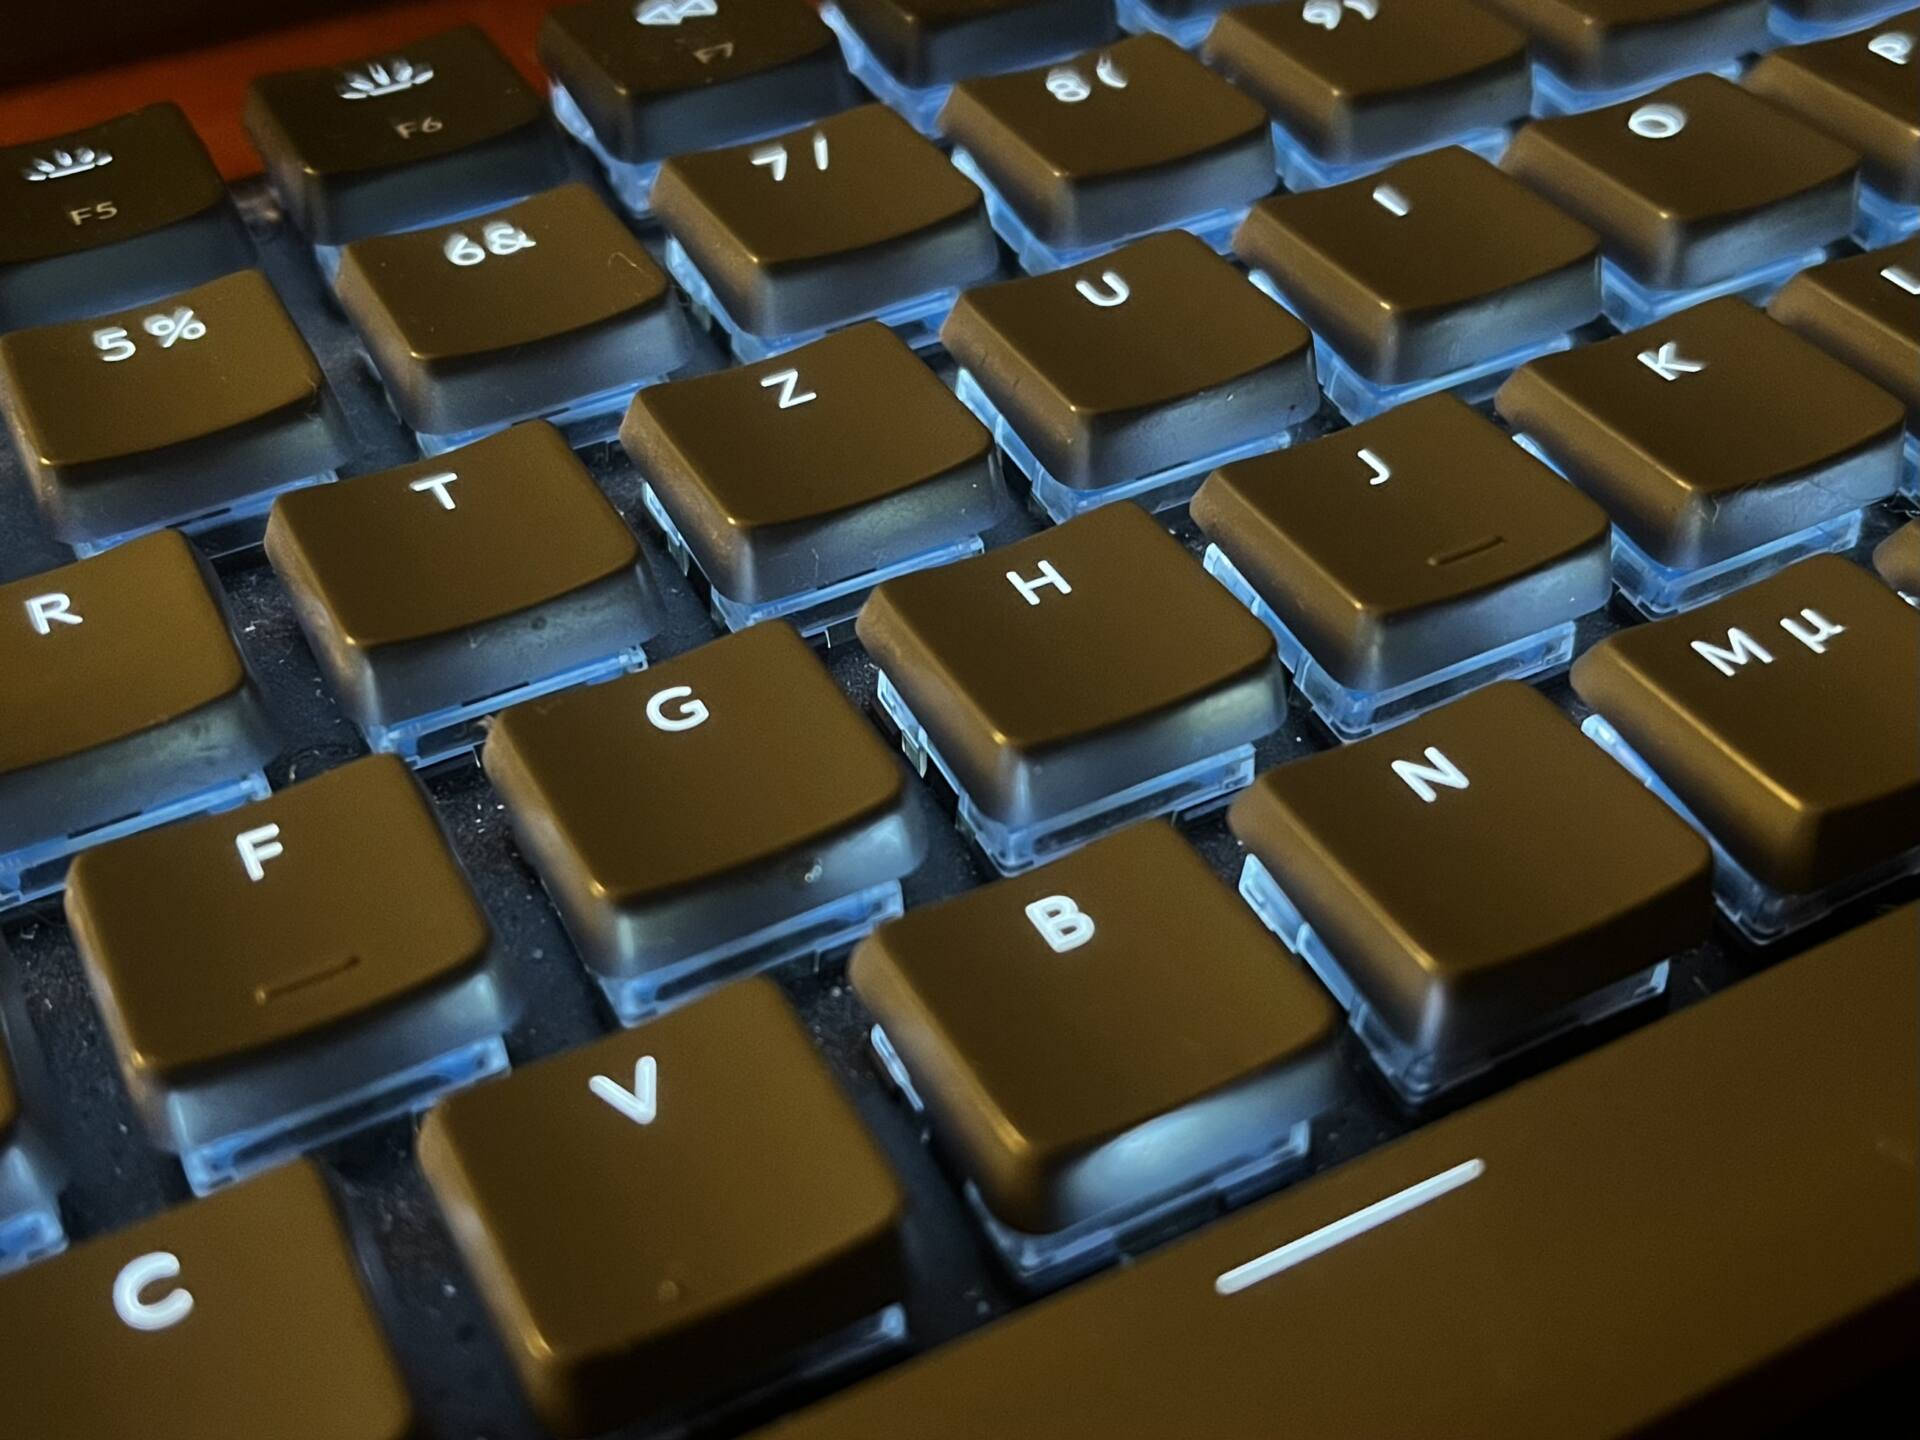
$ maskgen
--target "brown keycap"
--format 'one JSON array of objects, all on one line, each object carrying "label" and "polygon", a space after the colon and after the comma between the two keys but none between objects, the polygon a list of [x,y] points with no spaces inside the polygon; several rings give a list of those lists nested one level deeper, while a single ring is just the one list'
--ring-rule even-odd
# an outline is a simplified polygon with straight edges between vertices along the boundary
[{"label": "brown keycap", "polygon": [[181,290],[254,263],[253,247],[216,166],[178,105],[157,103],[65,135],[0,148],[0,330],[97,314]]},{"label": "brown keycap", "polygon": [[1810,559],[1688,615],[1611,635],[1576,661],[1572,681],[1582,699],[1602,714],[1737,861],[1767,885],[1796,894],[1817,890],[1920,845],[1920,614],[1858,567],[1835,556]]},{"label": "brown keycap", "polygon": [[416,781],[398,758],[372,755],[246,806],[132,836],[86,852],[74,862],[66,894],[67,913],[135,1097],[199,1070],[237,1063],[385,1013],[460,981],[487,960],[492,932]]},{"label": "brown keycap", "polygon": [[1385,3],[1371,13],[1308,5],[1247,5],[1224,12],[1204,41],[1201,56],[1265,106],[1292,138],[1323,163],[1345,165],[1386,158],[1435,145],[1472,131],[1504,126],[1526,115],[1531,97],[1524,37],[1517,30],[1468,0],[1429,0],[1415,5]]},{"label": "brown keycap", "polygon": [[1379,736],[1272,769],[1235,803],[1228,818],[1235,833],[1275,879],[1345,971],[1359,996],[1394,1037],[1441,1068],[1508,1046],[1576,1000],[1627,978],[1704,939],[1709,929],[1710,852],[1698,836],[1584,738],[1551,703],[1524,685],[1508,682],[1471,694]]},{"label": "brown keycap", "polygon": [[876,104],[859,107],[769,141],[674,157],[663,166],[653,191],[654,210],[714,290],[732,321],[755,336],[780,336],[860,319],[921,295],[972,284],[996,272],[1000,261],[981,193],[937,149],[888,108]]},{"label": "brown keycap", "polygon": [[1117,1436],[1249,1437],[1279,1433],[1381,1437],[1471,1434],[1478,1440],[1533,1440],[1550,1435],[1745,1434],[1852,1388],[1877,1369],[1920,1361],[1912,1318],[1920,1298],[1920,1183],[1903,1158],[1920,1130],[1919,908],[1909,906],[1635,1034],[1275,1197],[1104,1281],[1013,1317],[764,1432],[765,1440],[1110,1440]]},{"label": "brown keycap", "polygon": [[1249,265],[1265,271],[1308,325],[1367,379],[1394,384],[1464,368],[1588,323],[1600,313],[1600,243],[1593,231],[1564,215],[1476,154],[1453,147],[1407,159],[1379,173],[1326,189],[1272,197],[1255,207],[1234,238],[1235,253]]},{"label": "brown keycap", "polygon": [[0,1341],[9,1357],[7,1420],[24,1436],[207,1440],[211,1436],[274,1436],[276,1440],[409,1440],[417,1431],[404,1383],[371,1308],[346,1235],[319,1171],[302,1160],[217,1196],[179,1207],[0,1281]]},{"label": "brown keycap", "polygon": [[555,429],[535,421],[426,461],[282,496],[269,520],[266,547],[318,659],[349,711],[362,726],[385,724],[501,692],[635,647],[659,630],[662,610],[632,533]]},{"label": "brown keycap", "polygon": [[163,531],[69,566],[0,586],[0,746],[0,851],[87,828],[184,796],[254,770],[277,750],[275,739],[207,568],[181,536]]},{"label": "brown keycap", "polygon": [[1634,332],[1531,362],[1502,386],[1495,401],[1502,418],[1537,441],[1565,474],[1602,504],[1628,538],[1660,564],[1679,569],[1706,565],[1858,508],[1891,493],[1899,480],[1902,404],[1739,298],[1726,298],[1694,307]]},{"label": "brown keycap", "polygon": [[1215,472],[1192,502],[1193,516],[1322,668],[1346,688],[1372,691],[1395,686],[1604,606],[1611,590],[1607,515],[1453,396],[1435,394],[1315,442],[1237,463]]},{"label": "brown keycap", "polygon": [[38,501],[56,537],[66,542],[106,540],[134,529],[190,519],[287,482],[331,471],[347,457],[351,440],[316,360],[261,271],[247,269],[137,309],[0,336],[0,403]]},{"label": "brown keycap", "polygon": [[[1316,985],[1170,826],[1156,820],[1120,832],[1034,872],[908,914],[862,942],[849,967],[854,987],[907,1067],[945,1145],[955,1152],[996,1216],[1016,1230],[1042,1234],[1169,1191],[1281,1141],[1332,1099],[1338,1013]],[[1157,1147],[1150,1136],[1178,1132],[1179,1147]]]},{"label": "brown keycap", "polygon": [[1920,520],[1910,520],[1878,545],[1873,554],[1874,566],[1883,578],[1911,600],[1920,597]]},{"label": "brown keycap", "polygon": [[978,288],[963,294],[942,329],[942,340],[1056,481],[1076,489],[1100,489],[1271,436],[1276,440],[1318,409],[1309,335],[1302,325],[1196,237],[1177,231],[1153,235],[1073,268]]},{"label": "brown keycap", "polygon": [[887,326],[865,322],[764,362],[648,388],[637,395],[622,430],[622,441],[713,587],[729,599],[759,602],[831,585],[989,530],[1008,505],[988,434],[940,379]]},{"label": "brown keycap", "polygon": [[1223,210],[1238,210],[1275,188],[1274,157],[1268,122],[1261,108],[1163,37],[1144,34],[1056,65],[963,81],[955,87],[938,118],[943,135],[970,155],[1022,222],[1046,245],[1064,247],[1099,245]]},{"label": "brown keycap", "polygon": [[1109,0],[842,0],[839,9],[883,67],[905,85],[928,86],[1065,55],[1112,38],[1114,23]]},{"label": "brown keycap", "polygon": [[1878,250],[1833,260],[1798,274],[1768,303],[1768,313],[1907,403],[1909,429],[1920,430],[1920,238]]},{"label": "brown keycap", "polygon": [[420,1136],[420,1159],[542,1422],[561,1436],[596,1434],[659,1408],[777,1373],[791,1351],[828,1338],[895,1302],[902,1292],[899,1232],[904,1204],[898,1184],[776,987],[748,979],[644,1026],[522,1069],[510,1078],[450,1099],[429,1113]]},{"label": "brown keycap", "polygon": [[1637,82],[1712,67],[1770,45],[1764,0],[1479,0],[1527,32],[1534,56],[1571,84],[1591,89],[1629,86]]},{"label": "brown keycap", "polygon": [[479,28],[464,25],[410,41],[401,49],[342,63],[285,71],[254,79],[248,91],[245,122],[279,197],[298,226],[315,242],[337,245],[361,236],[400,230],[507,202],[562,182],[568,175],[567,155],[540,91],[536,91]]},{"label": "brown keycap", "polygon": [[682,314],[664,275],[642,245],[591,188],[578,183],[564,185],[488,215],[410,233],[364,239],[343,248],[337,287],[340,300],[361,334],[403,420],[421,432],[445,435],[534,416],[674,370],[686,357],[689,341]]},{"label": "brown keycap", "polygon": [[483,753],[486,770],[505,798],[519,843],[541,873],[589,967],[605,977],[632,976],[701,955],[730,939],[913,871],[925,850],[901,768],[791,628],[777,622],[750,628],[630,677],[517,706],[499,717]]},{"label": "brown keycap", "polygon": [[1791,109],[1814,126],[1855,149],[1865,157],[1864,178],[1898,204],[1920,204],[1920,83],[1912,69],[1920,44],[1920,9],[1885,18],[1873,28],[1823,41],[1784,48],[1762,57],[1745,79],[1748,88]]},{"label": "brown keycap", "polygon": [[1203,572],[1190,554],[1136,506],[1110,505],[987,555],[885,583],[862,609],[857,634],[983,813],[1009,825],[1049,818],[1265,735],[1280,723],[1285,688],[1270,633]]},{"label": "brown keycap", "polygon": [[1607,257],[1642,285],[1667,289],[1709,284],[1838,239],[1851,228],[1859,155],[1793,116],[1714,74],[1679,81],[1644,97],[1587,113],[1531,122],[1518,131],[1502,166],[1601,234]]},{"label": "brown keycap", "polygon": [[[566,89],[604,148],[618,160],[640,163],[759,135],[849,107],[864,95],[844,66],[836,39],[807,0],[768,0],[693,8],[667,0],[588,0],[551,9],[540,27],[538,49],[541,65]],[[635,22],[649,7],[661,23]]]}]

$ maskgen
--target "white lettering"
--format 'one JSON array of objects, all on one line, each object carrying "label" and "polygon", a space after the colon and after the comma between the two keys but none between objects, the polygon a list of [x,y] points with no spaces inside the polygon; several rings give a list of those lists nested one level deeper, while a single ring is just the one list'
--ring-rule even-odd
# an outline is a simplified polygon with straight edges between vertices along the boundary
[{"label": "white lettering", "polygon": [[1090,303],[1102,308],[1111,308],[1123,304],[1130,296],[1130,290],[1125,281],[1115,272],[1110,270],[1102,273],[1100,280],[1104,289],[1098,288],[1085,278],[1079,279],[1076,283],[1077,292]]},{"label": "white lettering", "polygon": [[72,611],[70,595],[62,592],[51,592],[44,595],[29,597],[25,604],[31,626],[41,636],[49,635],[53,623],[77,626],[83,623],[83,618]]},{"label": "white lettering", "polygon": [[1627,126],[1632,133],[1643,138],[1656,139],[1672,138],[1683,131],[1687,123],[1687,116],[1680,107],[1665,103],[1654,103],[1640,106],[1631,113]]},{"label": "white lettering", "polygon": [[431,491],[437,498],[440,505],[444,510],[451,511],[457,507],[448,487],[459,478],[456,472],[442,472],[412,481],[409,485],[410,491],[417,493]]},{"label": "white lettering", "polygon": [[764,376],[760,381],[761,388],[780,387],[778,409],[794,408],[817,399],[817,392],[796,393],[800,377],[797,369],[790,368]]},{"label": "white lettering", "polygon": [[1054,952],[1064,953],[1081,947],[1093,938],[1096,928],[1093,918],[1080,909],[1074,900],[1064,895],[1052,895],[1024,906],[1026,916]]},{"label": "white lettering", "polygon": [[1773,656],[1742,629],[1733,628],[1728,631],[1729,646],[1725,648],[1703,640],[1692,641],[1690,647],[1724,675],[1731,676],[1750,659],[1757,659],[1764,664],[1773,664]]},{"label": "white lettering", "polygon": [[154,1252],[136,1258],[121,1269],[112,1287],[112,1302],[121,1320],[132,1329],[144,1332],[156,1332],[172,1328],[186,1319],[194,1307],[194,1297],[185,1288],[175,1287],[157,1301],[144,1300],[141,1293],[152,1285],[178,1277],[182,1271],[178,1258],[170,1252]]},{"label": "white lettering", "polygon": [[275,823],[239,833],[235,838],[235,845],[250,880],[257,883],[265,878],[265,863],[284,854],[284,847],[279,843],[280,827]]},{"label": "white lettering", "polygon": [[[693,690],[686,686],[673,686],[658,692],[649,699],[646,709],[648,719],[657,729],[667,732],[683,731],[698,727],[708,719],[710,712],[703,702],[694,696]],[[668,714],[667,705],[677,701],[683,701],[672,714]]]},{"label": "white lettering", "polygon": [[1835,624],[1811,608],[1802,608],[1799,618],[1791,617],[1784,618],[1779,622],[1782,628],[1816,654],[1825,654],[1827,641],[1846,632],[1845,627]]},{"label": "white lettering", "polygon": [[1426,763],[1402,760],[1392,762],[1393,772],[1426,803],[1434,803],[1437,799],[1436,785],[1461,791],[1469,788],[1469,779],[1453,762],[1435,747],[1428,746],[1424,753]]},{"label": "white lettering", "polygon": [[1072,594],[1072,587],[1049,561],[1043,559],[1039,565],[1040,574],[1032,579],[1025,579],[1013,570],[1005,571],[1005,577],[1023,597],[1030,606],[1037,606],[1041,603],[1039,592],[1050,585],[1062,595]]}]

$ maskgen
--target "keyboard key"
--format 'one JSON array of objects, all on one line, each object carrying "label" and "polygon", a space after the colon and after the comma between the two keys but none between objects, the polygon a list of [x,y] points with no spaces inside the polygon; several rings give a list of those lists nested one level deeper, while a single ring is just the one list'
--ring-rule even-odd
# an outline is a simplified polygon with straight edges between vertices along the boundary
[{"label": "keyboard key", "polygon": [[1722,591],[1742,579],[1716,567],[1819,526],[1833,531],[1824,548],[1839,548],[1861,507],[1892,493],[1899,479],[1903,404],[1742,300],[1726,298],[1695,307],[1637,331],[1532,362],[1502,386],[1495,401],[1500,414],[1605,508],[1638,557],[1616,545],[1616,576],[1641,608],[1661,614],[1721,592],[1690,586],[1697,571],[1702,583],[1720,575]]},{"label": "keyboard key", "polygon": [[1844,257],[1800,273],[1767,305],[1769,314],[1907,403],[1909,430],[1920,431],[1920,238],[1880,250]]},{"label": "keyboard key", "polygon": [[772,982],[748,979],[643,1027],[532,1065],[507,1080],[443,1102],[427,1117],[420,1136],[420,1160],[540,1419],[557,1435],[582,1436],[779,1374],[793,1352],[837,1338],[868,1349],[902,1335],[900,1233],[905,1200],[885,1161]]},{"label": "keyboard key", "polygon": [[1670,77],[1712,69],[1770,45],[1766,23],[1766,0],[1480,0],[1487,8],[1501,14],[1527,33],[1533,55],[1564,91],[1602,92],[1643,87]]},{"label": "keyboard key", "polygon": [[0,149],[0,331],[115,310],[184,289],[254,263],[252,244],[211,158],[179,107],[160,102],[80,131]]},{"label": "keyboard key", "polygon": [[9,1356],[8,1416],[21,1435],[206,1440],[211,1436],[272,1435],[277,1440],[403,1440],[414,1433],[415,1416],[401,1375],[377,1322],[345,1230],[318,1170],[303,1161],[279,1169],[227,1194],[184,1206],[88,1243],[66,1256],[0,1281],[0,1344]]},{"label": "keyboard key", "polygon": [[1215,547],[1206,562],[1274,628],[1297,685],[1341,739],[1356,738],[1489,680],[1540,675],[1571,659],[1575,619],[1605,605],[1611,592],[1608,518],[1600,508],[1513,444],[1502,431],[1451,396],[1436,394],[1307,445],[1236,463],[1212,474],[1192,503],[1192,513]]},{"label": "keyboard key", "polygon": [[588,0],[551,9],[537,39],[540,59],[586,123],[595,142],[615,162],[652,163],[674,154],[733,143],[796,125],[858,104],[862,92],[842,65],[834,37],[806,0],[765,0],[689,7],[621,0]]},{"label": "keyboard key", "polygon": [[[1110,1261],[1139,1227],[1211,1199],[1217,1185],[1268,1182],[1303,1155],[1311,1119],[1333,1101],[1338,1011],[1171,826],[1155,820],[1121,831],[1036,872],[910,912],[863,941],[849,967],[854,988],[968,1180],[968,1193],[1009,1265],[1026,1281],[1051,1280]],[[1178,955],[1179,983],[1169,985],[1169,965]]]},{"label": "keyboard key", "polygon": [[1319,191],[1275,196],[1256,206],[1234,239],[1235,254],[1264,273],[1340,362],[1366,384],[1342,386],[1355,419],[1387,408],[1408,382],[1480,376],[1491,361],[1506,366],[1547,346],[1565,347],[1567,332],[1596,318],[1600,310],[1600,243],[1593,231],[1564,215],[1479,156],[1454,147],[1406,159],[1380,173]]},{"label": "keyboard key", "polygon": [[880,700],[922,773],[931,760],[960,797],[960,822],[1004,874],[1015,872],[1131,819],[1197,807],[1244,785],[1251,776],[1251,743],[1278,727],[1285,713],[1285,686],[1271,634],[1204,574],[1183,547],[1134,505],[1119,503],[977,558],[886,582],[862,609],[856,631],[881,672]]},{"label": "keyboard key", "polygon": [[1920,9],[1888,19],[1874,29],[1811,44],[1781,49],[1761,58],[1745,81],[1750,89],[1789,108],[1816,127],[1864,155],[1863,180],[1898,205],[1920,205],[1920,89],[1912,69],[1912,58],[1920,43]]},{"label": "keyboard key", "polygon": [[1290,188],[1302,189],[1347,178],[1347,171],[1455,142],[1504,143],[1506,129],[1528,113],[1531,89],[1523,34],[1469,0],[1428,0],[1420,5],[1393,4],[1341,8],[1322,5],[1246,5],[1224,12],[1205,40],[1201,56],[1263,105],[1286,134],[1280,165]]},{"label": "keyboard key", "polygon": [[292,482],[328,477],[349,455],[350,436],[317,361],[262,272],[247,269],[145,307],[0,336],[0,401],[38,503],[55,537],[75,547],[97,548],[135,531],[207,517],[249,500],[264,510],[264,497]]},{"label": "keyboard key", "polygon": [[[208,568],[179,535],[163,531],[83,561],[0,587],[0,717],[0,854],[66,836],[222,786],[258,769],[278,748],[273,732]],[[6,874],[0,870],[0,899],[7,896]]]},{"label": "keyboard key", "polygon": [[1111,39],[1115,31],[1111,0],[833,0],[842,18],[883,68],[900,83],[910,88],[949,83],[969,76],[1007,70],[1065,56]]},{"label": "keyboard key", "polygon": [[1712,837],[1721,855],[1721,905],[1751,938],[1765,941],[1823,914],[1847,892],[1920,868],[1920,658],[1920,615],[1862,569],[1838,557],[1821,555],[1681,618],[1621,631],[1589,650],[1573,667],[1574,688],[1649,777]]},{"label": "keyboard key", "polygon": [[1544,1038],[1602,1018],[1665,989],[1668,957],[1707,938],[1711,857],[1700,839],[1586,741],[1553,704],[1522,684],[1507,682],[1474,693],[1379,736],[1269,770],[1229,811],[1229,825],[1251,853],[1241,889],[1272,926],[1309,961],[1347,1007],[1355,1029],[1398,1094],[1414,1104],[1459,1084]]},{"label": "keyboard key", "polygon": [[470,724],[444,737],[435,733],[518,698],[525,688],[589,669],[597,679],[644,661],[638,647],[660,629],[664,614],[632,533],[556,430],[534,421],[430,460],[282,496],[269,523],[266,548],[335,694],[377,748],[394,748],[423,761],[475,743]]},{"label": "keyboard key", "polygon": [[542,98],[478,28],[462,25],[412,42],[401,50],[351,62],[282,72],[255,79],[249,90],[244,120],[280,201],[313,242],[332,246],[373,234],[402,230],[505,203],[560,183],[567,178],[567,155]]},{"label": "keyboard key", "polygon": [[618,414],[631,388],[677,369],[688,356],[691,337],[666,278],[640,243],[588,186],[567,184],[483,217],[405,234],[367,238],[344,248],[336,287],[341,301],[362,336],[400,417],[437,450],[515,421],[582,407],[579,403],[618,393],[605,412]]},{"label": "keyboard key", "polygon": [[891,330],[871,321],[836,333],[775,359],[649,388],[637,395],[622,430],[622,443],[647,481],[649,509],[677,549],[690,555],[712,588],[714,610],[729,627],[737,630],[768,616],[788,615],[809,634],[849,619],[876,578],[979,550],[979,538],[1009,507],[991,439],[948,388]]},{"label": "keyboard key", "polygon": [[1679,1421],[1684,1434],[1742,1434],[1851,1390],[1878,1368],[1913,1365],[1912,1309],[1920,1292],[1920,1182],[1904,1157],[1920,1127],[1920,988],[1914,963],[1920,908],[1911,905],[1602,1049],[1274,1197],[1104,1281],[1016,1315],[762,1432],[762,1440],[979,1440],[1108,1440],[1117,1435],[1271,1435],[1277,1419],[1298,1435],[1425,1436],[1454,1419],[1479,1440],[1642,1436]]},{"label": "keyboard key", "polygon": [[1873,552],[1874,565],[1882,577],[1912,603],[1920,604],[1920,520],[1909,520],[1906,524],[1882,541]]},{"label": "keyboard key", "polygon": [[639,674],[517,706],[498,717],[483,753],[485,768],[507,804],[515,835],[552,896],[586,964],[627,1024],[731,974],[852,943],[879,919],[900,912],[899,880],[919,865],[926,843],[900,766],[833,684],[820,662],[786,625],[772,622],[710,644]]},{"label": "keyboard key", "polygon": [[1696,76],[1633,101],[1584,114],[1534,122],[1520,129],[1503,162],[1506,169],[1600,233],[1609,264],[1609,316],[1624,329],[1693,302],[1688,292],[1750,278],[1755,285],[1775,283],[1808,263],[1804,256],[1845,234],[1851,226],[1860,156],[1797,118],[1717,76]]},{"label": "keyboard key", "polygon": [[376,755],[356,760],[239,809],[151,831],[90,850],[75,860],[66,894],[66,911],[133,1099],[157,1145],[179,1155],[194,1188],[201,1193],[336,1136],[421,1107],[445,1089],[506,1067],[499,1035],[513,1016],[490,964],[493,932],[423,793],[399,759]]},{"label": "keyboard key", "polygon": [[997,272],[1000,257],[981,194],[935,147],[884,106],[866,105],[762,143],[676,156],[663,165],[652,196],[656,211],[696,273],[679,275],[695,295],[708,288],[728,329],[765,341],[819,331],[964,287]]},{"label": "keyboard key", "polygon": [[0,941],[0,1273],[59,1252],[67,1244],[59,1210],[59,1194],[65,1183],[65,1171],[43,1122],[50,1116],[51,1087],[16,981],[16,973],[4,943]]},{"label": "keyboard key", "polygon": [[1029,270],[1050,269],[1073,258],[1072,252],[1188,222],[1204,232],[1222,232],[1245,207],[1274,188],[1274,153],[1266,116],[1259,106],[1163,37],[1144,34],[1053,66],[967,80],[957,84],[938,117],[941,133],[964,153],[964,163],[987,178],[1003,210],[995,218]]},{"label": "keyboard key", "polygon": [[959,391],[987,421],[1034,484],[1036,498],[1057,520],[1109,499],[1137,495],[1159,507],[1185,499],[1216,458],[1279,445],[1320,407],[1309,336],[1302,325],[1196,237],[1182,232],[1156,234],[1068,270],[986,286],[963,294],[942,330],[942,341],[963,370]]}]

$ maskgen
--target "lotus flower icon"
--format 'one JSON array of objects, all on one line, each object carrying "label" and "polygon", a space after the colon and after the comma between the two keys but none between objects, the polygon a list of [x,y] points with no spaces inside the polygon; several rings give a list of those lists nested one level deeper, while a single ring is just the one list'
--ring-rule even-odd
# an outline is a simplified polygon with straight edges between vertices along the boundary
[{"label": "lotus flower icon", "polygon": [[347,100],[363,100],[402,92],[425,84],[435,77],[432,65],[416,65],[404,58],[395,56],[384,60],[368,62],[357,69],[346,71],[336,87],[338,95]]},{"label": "lotus flower icon", "polygon": [[49,157],[36,157],[22,171],[24,178],[32,182],[42,182],[88,172],[110,164],[113,158],[110,152],[83,145],[71,149],[56,148]]}]

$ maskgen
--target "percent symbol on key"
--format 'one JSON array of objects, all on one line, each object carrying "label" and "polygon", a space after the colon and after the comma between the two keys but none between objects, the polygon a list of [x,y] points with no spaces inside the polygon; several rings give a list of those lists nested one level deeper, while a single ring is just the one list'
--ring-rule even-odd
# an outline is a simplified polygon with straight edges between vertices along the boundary
[{"label": "percent symbol on key", "polygon": [[180,339],[197,340],[207,335],[207,327],[190,307],[180,307],[169,313],[159,313],[147,316],[143,322],[143,329],[149,334],[159,339],[163,349],[170,348]]}]

